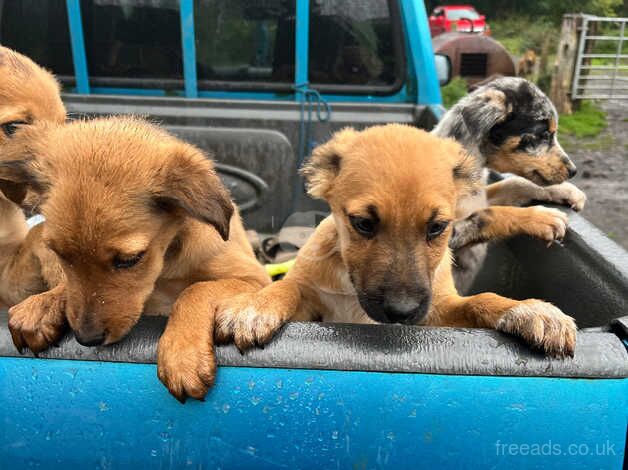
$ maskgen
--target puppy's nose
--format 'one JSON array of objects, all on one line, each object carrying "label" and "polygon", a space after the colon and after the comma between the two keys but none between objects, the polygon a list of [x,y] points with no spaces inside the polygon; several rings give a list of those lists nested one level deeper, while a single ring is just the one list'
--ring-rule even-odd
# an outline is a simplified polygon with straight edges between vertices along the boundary
[{"label": "puppy's nose", "polygon": [[389,323],[414,324],[421,320],[427,312],[427,307],[429,304],[429,295],[424,295],[426,296],[402,299],[386,302],[384,309],[385,315]]},{"label": "puppy's nose", "polygon": [[104,332],[95,332],[83,333],[75,331],[75,337],[78,343],[84,346],[88,346],[88,347],[101,345],[104,341],[106,336]]},{"label": "puppy's nose", "polygon": [[573,166],[568,167],[568,177],[570,178],[574,177],[577,173],[577,168],[574,164]]}]

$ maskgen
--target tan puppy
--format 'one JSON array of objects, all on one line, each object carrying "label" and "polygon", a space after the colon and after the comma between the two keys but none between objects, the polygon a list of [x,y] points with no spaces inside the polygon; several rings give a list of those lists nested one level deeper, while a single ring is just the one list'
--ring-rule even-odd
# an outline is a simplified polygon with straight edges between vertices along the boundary
[{"label": "tan puppy", "polygon": [[516,335],[551,355],[573,355],[576,338],[576,327],[573,320],[551,304],[533,299],[518,301],[487,293],[466,297],[457,295],[452,276],[450,252],[448,246],[458,198],[474,190],[478,177],[473,158],[466,158],[460,145],[408,126],[392,125],[373,127],[359,133],[349,128],[339,132],[327,143],[316,148],[305,171],[310,196],[327,200],[333,214],[320,224],[313,236],[299,253],[295,265],[283,280],[273,283],[257,293],[240,295],[223,303],[217,319],[217,333],[221,336],[233,336],[240,349],[267,341],[281,324],[290,319],[364,323],[380,322],[444,326],[492,328]]},{"label": "tan puppy", "polygon": [[[42,195],[41,211],[46,218],[41,235],[44,244],[56,255],[67,280],[48,292],[31,297],[11,310],[9,326],[17,347],[29,346],[40,349],[62,333],[65,318],[80,344],[91,346],[116,342],[127,334],[143,312],[172,314],[159,345],[158,371],[160,379],[179,400],[188,396],[201,399],[214,380],[213,333],[214,308],[217,302],[236,293],[257,290],[270,282],[263,268],[257,263],[240,220],[226,190],[215,173],[212,164],[200,150],[141,120],[130,118],[109,118],[54,126],[43,126],[23,131],[28,142],[25,159],[23,148],[15,144],[16,157],[11,160],[11,145],[0,165],[0,177]],[[197,281],[205,281],[203,298],[184,294],[179,302],[174,302],[184,289]],[[50,306],[57,316],[50,320]]]},{"label": "tan puppy", "polygon": [[[19,139],[24,129],[44,121],[60,123],[65,122],[66,112],[60,97],[60,89],[58,83],[52,74],[40,67],[27,57],[7,48],[0,46],[0,158],[3,154],[4,147],[15,139]],[[24,204],[28,198],[23,186],[17,186],[6,180],[0,180],[0,305],[8,306],[24,299],[29,295],[39,292],[48,288],[41,276],[41,270],[47,271],[51,263],[43,252],[41,259],[45,260],[42,266],[31,253],[45,249],[39,243],[31,244],[40,228],[35,229],[34,233],[27,236],[28,229],[24,215],[20,207],[12,201],[17,201]],[[53,258],[51,276],[53,276],[55,262]]]},{"label": "tan puppy", "polygon": [[537,57],[536,52],[532,49],[527,49],[523,55],[518,62],[517,75],[521,77],[525,77],[533,75],[535,72],[537,61]]}]

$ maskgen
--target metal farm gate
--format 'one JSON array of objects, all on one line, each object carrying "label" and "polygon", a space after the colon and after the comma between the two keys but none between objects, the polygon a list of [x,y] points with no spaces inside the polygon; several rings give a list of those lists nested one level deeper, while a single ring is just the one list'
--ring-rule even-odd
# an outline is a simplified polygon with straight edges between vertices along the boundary
[{"label": "metal farm gate", "polygon": [[628,18],[622,18],[600,17],[588,15],[581,15],[581,21],[579,32],[578,47],[572,84],[571,100],[590,99],[628,99],[628,43],[626,39]]}]

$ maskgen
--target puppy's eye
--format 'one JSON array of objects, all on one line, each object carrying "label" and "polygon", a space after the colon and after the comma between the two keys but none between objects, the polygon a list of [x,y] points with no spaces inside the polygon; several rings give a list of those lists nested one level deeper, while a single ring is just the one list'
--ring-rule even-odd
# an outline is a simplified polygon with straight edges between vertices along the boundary
[{"label": "puppy's eye", "polygon": [[429,242],[439,236],[445,231],[449,224],[447,221],[435,221],[428,223],[426,231],[426,237]]},{"label": "puppy's eye", "polygon": [[374,237],[377,227],[378,221],[373,219],[357,216],[351,216],[350,214],[349,219],[352,226],[360,235],[366,238],[370,238]]},{"label": "puppy's eye", "polygon": [[146,252],[144,251],[130,257],[124,257],[118,256],[114,257],[113,262],[113,267],[116,269],[127,269],[132,267],[136,265],[141,261],[144,256]]},{"label": "puppy's eye", "polygon": [[535,143],[536,138],[534,135],[530,134],[526,134],[521,137],[518,147],[520,149],[525,149],[534,145]]},{"label": "puppy's eye", "polygon": [[11,122],[5,123],[1,125],[2,130],[5,135],[5,136],[10,137],[16,132],[21,125],[24,125],[28,123],[24,121],[13,121]]}]

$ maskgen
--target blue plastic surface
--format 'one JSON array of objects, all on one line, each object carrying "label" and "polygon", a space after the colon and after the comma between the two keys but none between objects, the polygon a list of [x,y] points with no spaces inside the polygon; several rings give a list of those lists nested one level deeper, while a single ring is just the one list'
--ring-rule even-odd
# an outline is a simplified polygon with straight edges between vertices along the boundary
[{"label": "blue plastic surface", "polygon": [[[295,88],[306,86],[308,82],[309,70],[308,72],[309,60],[309,0],[296,0],[296,6],[295,51]],[[294,96],[298,99],[302,98],[299,96]]]},{"label": "blue plastic surface", "polygon": [[71,43],[71,47],[76,84],[76,89],[79,94],[90,94],[88,71],[84,42],[84,38],[82,20],[79,0],[66,0],[66,6],[68,17],[68,21]]},{"label": "blue plastic surface", "polygon": [[220,367],[216,384],[204,403],[193,401],[181,406],[158,381],[154,365],[13,358],[0,358],[0,468],[69,468],[136,468],[140,464],[150,468],[314,468],[318,469],[423,468],[622,468],[627,422],[628,380],[612,379],[590,380],[459,376]]},{"label": "blue plastic surface", "polygon": [[180,0],[180,13],[183,65],[185,96],[188,98],[198,98],[197,80],[196,59],[195,33],[194,20],[194,8],[192,0]]},{"label": "blue plastic surface", "polygon": [[416,102],[421,104],[432,105],[442,105],[442,99],[436,70],[429,26],[424,2],[419,0],[401,0],[400,2],[406,37],[406,43],[410,72],[410,79],[415,80],[417,89]]}]

